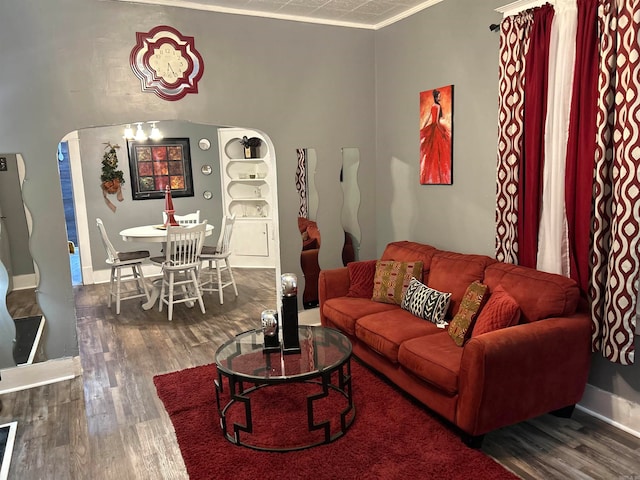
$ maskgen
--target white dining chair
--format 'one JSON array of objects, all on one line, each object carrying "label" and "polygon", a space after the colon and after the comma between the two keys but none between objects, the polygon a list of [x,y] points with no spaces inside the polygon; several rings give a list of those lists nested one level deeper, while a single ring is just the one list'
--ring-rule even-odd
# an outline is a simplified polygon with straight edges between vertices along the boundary
[{"label": "white dining chair", "polygon": [[164,257],[152,257],[152,262],[161,264],[163,277],[160,294],[159,311],[162,311],[164,303],[168,308],[168,320],[172,320],[174,304],[198,301],[201,311],[205,314],[205,309],[199,284],[200,255],[206,231],[206,220],[202,223],[185,226],[168,226],[165,253]]},{"label": "white dining chair", "polygon": [[[203,292],[213,292],[217,291],[219,295],[220,304],[223,304],[223,289],[231,285],[237,298],[238,292],[237,288],[231,267],[229,258],[231,254],[230,244],[235,218],[235,214],[229,217],[223,217],[221,232],[216,246],[203,246],[200,257],[204,265],[200,268],[200,287]],[[222,275],[223,271],[228,273],[228,279],[223,282]]]},{"label": "white dining chair", "polygon": [[[116,314],[120,315],[120,305],[122,300],[126,300],[144,297],[148,303],[150,298],[145,278],[142,269],[142,262],[150,257],[150,252],[146,250],[121,252],[117,251],[109,239],[106,229],[102,220],[97,218],[96,223],[100,233],[103,244],[107,253],[106,263],[111,266],[110,281],[110,286],[108,298],[108,307],[111,307],[112,298],[115,298],[116,308]],[[136,291],[132,293],[130,290],[123,291],[121,286],[134,282],[136,285]],[[126,268],[131,268],[132,274],[125,273],[123,276],[122,270]]]},{"label": "white dining chair", "polygon": [[[179,225],[183,226],[187,225],[191,225],[200,223],[200,210],[196,210],[196,212],[190,213],[183,215],[174,215],[175,220],[177,221]],[[167,220],[167,213],[163,210],[163,224],[166,224]]]}]

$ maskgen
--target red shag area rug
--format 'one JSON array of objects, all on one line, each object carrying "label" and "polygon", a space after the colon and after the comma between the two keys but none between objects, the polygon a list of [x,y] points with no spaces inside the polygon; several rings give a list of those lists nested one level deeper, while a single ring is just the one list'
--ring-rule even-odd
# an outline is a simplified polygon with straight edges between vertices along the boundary
[{"label": "red shag area rug", "polygon": [[[206,365],[153,377],[157,392],[171,418],[188,474],[192,480],[219,479],[252,480],[289,479],[439,479],[517,479],[517,477],[480,451],[466,447],[454,431],[356,361],[352,361],[352,387],[356,411],[354,423],[345,435],[331,443],[293,452],[266,452],[232,444],[223,437],[217,411],[214,381],[217,377],[216,365]],[[276,443],[314,441],[316,437],[306,431],[306,396],[313,385],[288,385],[260,389],[251,394],[254,433],[244,438],[259,446],[272,446]],[[347,404],[339,394],[332,394],[318,405],[313,415],[333,415]],[[234,420],[244,422],[244,407],[233,408],[228,412],[229,424]],[[337,422],[332,421],[332,433]]]}]

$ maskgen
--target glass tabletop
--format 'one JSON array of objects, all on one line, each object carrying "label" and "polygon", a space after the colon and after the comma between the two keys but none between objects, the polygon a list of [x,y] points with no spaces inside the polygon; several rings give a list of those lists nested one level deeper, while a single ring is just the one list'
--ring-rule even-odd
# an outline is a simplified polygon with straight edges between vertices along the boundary
[{"label": "glass tabletop", "polygon": [[348,338],[338,331],[330,328],[318,326],[299,326],[298,331],[300,346],[300,352],[292,353],[285,353],[281,350],[269,351],[264,349],[264,335],[262,329],[252,330],[238,335],[224,344],[217,350],[215,358],[218,369],[227,374],[241,377],[245,380],[270,381],[276,382],[315,376],[324,371],[331,370],[341,365],[351,356],[352,346]]}]

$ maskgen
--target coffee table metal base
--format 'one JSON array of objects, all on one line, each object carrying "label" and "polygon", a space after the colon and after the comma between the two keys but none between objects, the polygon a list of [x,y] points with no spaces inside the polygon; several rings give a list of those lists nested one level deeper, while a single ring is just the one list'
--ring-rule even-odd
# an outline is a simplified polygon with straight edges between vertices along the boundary
[{"label": "coffee table metal base", "polygon": [[[266,451],[281,452],[301,450],[333,442],[344,435],[352,424],[355,418],[355,407],[353,403],[351,383],[351,366],[349,358],[334,369],[319,372],[316,378],[302,380],[288,379],[280,379],[253,385],[249,388],[244,389],[244,383],[249,381],[237,375],[232,375],[218,370],[218,378],[215,382],[217,407],[220,418],[220,424],[225,438],[234,444],[258,450]],[[321,386],[321,391],[306,397],[307,418],[308,431],[324,430],[324,435],[322,440],[313,443],[284,447],[266,447],[252,444],[245,440],[242,432],[253,433],[253,418],[251,404],[251,394],[261,389],[276,385],[302,383]],[[330,391],[335,391],[347,400],[347,406],[340,413],[340,429],[332,434],[331,429],[331,419],[326,419],[316,422],[314,418],[314,406],[315,402],[329,396]],[[235,403],[243,403],[244,409],[246,424],[233,422],[230,430],[226,416],[228,411]],[[230,392],[230,400],[223,406],[219,395],[223,392],[223,377],[227,378]],[[332,373],[338,371],[338,385],[333,385],[332,380]]]}]

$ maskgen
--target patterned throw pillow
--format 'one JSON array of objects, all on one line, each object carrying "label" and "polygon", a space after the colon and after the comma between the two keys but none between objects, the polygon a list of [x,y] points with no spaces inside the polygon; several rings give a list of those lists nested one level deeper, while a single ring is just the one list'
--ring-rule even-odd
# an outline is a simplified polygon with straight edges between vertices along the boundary
[{"label": "patterned throw pillow", "polygon": [[472,338],[488,332],[516,325],[520,319],[521,311],[515,299],[499,284],[492,292],[486,304],[480,312],[472,331]]},{"label": "patterned throw pillow", "polygon": [[350,282],[349,290],[346,296],[348,297],[365,298],[371,298],[373,294],[373,287],[377,261],[375,260],[365,261],[349,262],[347,265]]},{"label": "patterned throw pillow", "polygon": [[384,261],[378,260],[376,266],[373,291],[372,300],[384,303],[388,303],[400,305],[402,301],[404,293],[413,277],[422,278],[423,261],[407,262]]},{"label": "patterned throw pillow", "polygon": [[414,315],[437,324],[441,324],[445,322],[445,317],[450,300],[451,293],[444,293],[433,289],[425,285],[415,278],[412,278],[402,300],[401,307]]},{"label": "patterned throw pillow", "polygon": [[448,331],[451,337],[458,346],[463,346],[470,336],[472,325],[482,306],[483,302],[486,298],[487,286],[478,281],[475,281],[468,286],[462,299],[461,304],[457,313],[451,322]]}]

